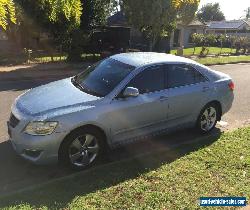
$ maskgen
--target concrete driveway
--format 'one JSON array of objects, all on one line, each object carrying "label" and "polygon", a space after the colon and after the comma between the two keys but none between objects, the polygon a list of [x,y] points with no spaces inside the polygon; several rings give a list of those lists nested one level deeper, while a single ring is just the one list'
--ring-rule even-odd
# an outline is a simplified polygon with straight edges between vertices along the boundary
[{"label": "concrete driveway", "polygon": [[[11,105],[16,97],[27,89],[49,82],[49,79],[43,80],[39,79],[35,81],[28,80],[26,81],[1,81],[0,84],[0,168],[0,195],[8,192],[37,184],[72,173],[73,172],[61,169],[56,166],[36,166],[28,162],[23,160],[14,153],[8,141],[6,122],[9,117]],[[233,78],[236,87],[235,92],[235,100],[231,111],[224,116],[222,120],[229,124],[221,130],[236,128],[245,125],[250,124],[250,76],[250,64],[231,64],[233,65],[215,66],[211,66],[212,69],[218,70],[228,74]],[[143,144],[139,143],[137,148],[135,145],[126,147],[117,151],[112,154],[111,161],[128,157],[128,156],[138,154],[157,149],[162,146],[167,147],[171,147],[182,143],[192,141],[199,136],[196,134],[192,133],[192,130],[187,130],[171,135],[163,136],[143,142]]]}]

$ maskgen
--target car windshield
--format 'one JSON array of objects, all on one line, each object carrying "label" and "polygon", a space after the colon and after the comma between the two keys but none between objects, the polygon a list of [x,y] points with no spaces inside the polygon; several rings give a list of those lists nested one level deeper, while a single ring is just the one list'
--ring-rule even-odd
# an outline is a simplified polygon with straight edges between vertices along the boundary
[{"label": "car windshield", "polygon": [[74,77],[72,81],[77,86],[83,91],[93,95],[102,97],[107,95],[108,94],[127,76],[135,67],[118,61],[111,58],[110,58],[103,60],[89,67],[83,72]]}]

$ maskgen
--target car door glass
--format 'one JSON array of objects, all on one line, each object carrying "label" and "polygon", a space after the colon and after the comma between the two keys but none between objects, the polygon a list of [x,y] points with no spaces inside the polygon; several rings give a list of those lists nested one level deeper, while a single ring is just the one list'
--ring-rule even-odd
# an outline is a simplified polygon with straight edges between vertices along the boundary
[{"label": "car door glass", "polygon": [[199,72],[192,67],[188,65],[182,64],[176,64],[172,65],[169,65],[168,68],[168,87],[171,88],[183,86],[187,85],[194,84],[206,81],[206,78]]},{"label": "car door glass", "polygon": [[137,75],[131,80],[127,86],[128,87],[133,87],[138,89],[140,93],[141,94],[153,92],[163,90],[164,88],[164,72],[162,67],[160,66],[156,66],[158,67],[151,67],[147,69],[146,69]]}]

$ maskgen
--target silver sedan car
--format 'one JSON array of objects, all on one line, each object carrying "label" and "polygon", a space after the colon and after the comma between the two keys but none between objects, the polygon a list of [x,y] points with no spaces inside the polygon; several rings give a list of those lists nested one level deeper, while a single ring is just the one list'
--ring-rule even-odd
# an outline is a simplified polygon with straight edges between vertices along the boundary
[{"label": "silver sedan car", "polygon": [[210,132],[221,118],[231,107],[234,96],[233,92],[234,84],[228,75],[214,71],[189,59],[166,54],[154,53],[126,53],[112,56],[89,67],[81,73],[75,76],[47,84],[30,90],[18,97],[13,105],[10,118],[7,124],[11,142],[16,152],[26,159],[38,164],[60,162],[77,169],[83,169],[95,163],[109,149],[134,141],[143,137],[190,127],[196,127],[202,133]]}]

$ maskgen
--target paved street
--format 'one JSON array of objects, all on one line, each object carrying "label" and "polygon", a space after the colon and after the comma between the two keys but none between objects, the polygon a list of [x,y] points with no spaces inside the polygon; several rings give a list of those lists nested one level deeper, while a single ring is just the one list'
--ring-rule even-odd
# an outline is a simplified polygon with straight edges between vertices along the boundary
[{"label": "paved street", "polygon": [[239,127],[243,125],[250,124],[250,64],[230,64],[226,65],[221,65],[210,67],[216,70],[218,70],[230,75],[232,77],[235,84],[235,98],[233,106],[231,110],[224,116],[223,117],[223,121],[227,121],[229,124],[228,128],[235,128]]},{"label": "paved street", "polygon": [[[0,168],[0,195],[9,191],[19,189],[41,183],[45,181],[71,173],[70,171],[66,171],[54,166],[35,166],[19,158],[13,151],[8,141],[6,122],[10,113],[10,108],[15,98],[27,89],[49,82],[44,80],[30,81],[25,81],[13,82],[3,81],[0,82]],[[250,64],[233,64],[235,65],[212,66],[213,69],[221,71],[230,75],[233,79],[236,87],[235,92],[235,100],[232,108],[230,112],[223,116],[223,121],[227,121],[228,125],[226,129],[236,128],[248,123],[250,124],[250,68]],[[179,134],[167,136],[162,136],[160,141],[155,141],[158,143],[153,143],[150,141],[140,148],[128,147],[124,153],[124,156],[119,150],[119,158],[124,158],[127,154],[139,152],[143,153],[144,152],[151,148],[155,149],[163,145],[162,140],[168,140],[168,146],[174,145],[183,141],[191,141],[192,139],[197,137],[196,134],[191,134],[190,130],[188,131],[184,131]]]}]

